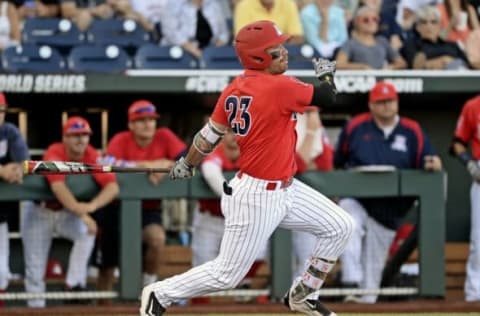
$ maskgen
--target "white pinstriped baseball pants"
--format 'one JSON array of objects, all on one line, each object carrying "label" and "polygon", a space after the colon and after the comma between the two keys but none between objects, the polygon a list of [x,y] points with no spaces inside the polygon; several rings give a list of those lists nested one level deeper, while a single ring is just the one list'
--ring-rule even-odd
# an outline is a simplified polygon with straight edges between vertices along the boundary
[{"label": "white pinstriped baseball pants", "polygon": [[235,177],[229,183],[233,190],[233,195],[222,194],[222,208],[225,218],[225,230],[222,241],[219,254],[215,259],[192,269],[184,273],[155,283],[151,287],[161,305],[167,307],[176,301],[206,294],[235,287],[243,278],[266,242],[277,227],[309,232],[317,236],[318,240],[312,252],[312,257],[319,257],[331,260],[336,260],[342,252],[353,231],[354,221],[350,215],[322,194],[296,179],[288,188],[269,191],[265,189],[269,181],[257,179],[244,174],[241,178]]},{"label": "white pinstriped baseball pants", "polygon": [[465,300],[471,302],[480,301],[480,184],[474,181],[473,181],[470,192],[471,206],[471,220],[470,243],[470,251],[466,267],[466,278],[464,287],[465,295]]}]

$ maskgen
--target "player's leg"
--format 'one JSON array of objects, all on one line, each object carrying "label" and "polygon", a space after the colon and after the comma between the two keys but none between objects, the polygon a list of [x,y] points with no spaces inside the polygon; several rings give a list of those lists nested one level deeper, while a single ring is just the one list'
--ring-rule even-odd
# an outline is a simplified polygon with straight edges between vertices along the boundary
[{"label": "player's leg", "polygon": [[[366,224],[366,230],[365,241],[363,257],[365,265],[363,282],[360,285],[361,288],[370,289],[378,289],[381,283],[382,273],[387,259],[390,246],[395,236],[396,231],[391,229],[387,228],[373,219],[368,217]],[[366,295],[361,297],[361,302],[366,303],[375,303],[377,299],[377,295]]]},{"label": "player's leg", "polygon": [[165,256],[166,233],[162,225],[161,214],[158,209],[142,209],[142,240],[145,246],[144,254],[143,281],[143,286],[153,283],[158,279],[157,272],[164,262]]},{"label": "player's leg", "polygon": [[[44,208],[31,202],[24,201],[20,203],[21,220],[20,229],[22,238],[23,250],[25,265],[25,288],[28,293],[41,293],[45,292],[45,283],[44,278],[48,256],[52,238],[55,219],[55,212]],[[33,299],[27,301],[28,307],[45,307],[45,300],[41,299]]]},{"label": "player's leg", "polygon": [[[145,287],[142,293],[141,315],[150,315],[148,307],[158,308],[158,301],[163,307],[167,307],[174,302],[192,297],[201,296],[216,291],[233,288],[243,279],[259,253],[274,230],[286,214],[286,202],[283,190],[265,191],[266,183],[244,175],[242,179],[234,178],[230,184],[234,193],[230,196],[222,195],[222,207],[225,217],[225,229],[220,249],[219,254],[214,260],[193,268],[187,272]],[[152,297],[157,299],[152,301]]]},{"label": "player's leg", "polygon": [[201,212],[195,208],[192,221],[192,246],[191,244],[192,252],[192,265],[197,266],[214,259],[218,254],[224,229],[224,221],[223,217],[211,215],[209,212]]},{"label": "player's leg", "polygon": [[366,227],[368,216],[367,212],[363,206],[356,200],[351,198],[347,198],[339,200],[339,206],[350,214],[354,219],[356,223],[351,239],[347,244],[344,251],[341,256],[341,281],[346,287],[359,286],[363,282],[365,266],[364,261],[364,250]]},{"label": "player's leg", "polygon": [[351,235],[355,225],[353,218],[345,211],[322,194],[298,180],[294,180],[293,184],[286,190],[287,195],[291,202],[288,206],[287,214],[280,226],[288,229],[309,232],[315,235],[317,239],[310,261],[307,265],[304,274],[295,280],[285,298],[285,302],[291,310],[301,312],[307,315],[318,316],[336,315],[320,303],[316,292],[323,284],[328,274],[333,268],[338,258],[343,251]]},{"label": "player's leg", "polygon": [[467,272],[464,291],[465,291],[465,301],[480,301],[480,228],[480,184],[474,181],[471,187],[470,193],[471,203],[471,220],[470,243],[470,251],[466,268]]},{"label": "player's leg", "polygon": [[[5,218],[4,221],[0,220],[0,278],[0,290],[6,290],[8,283],[10,271],[9,270],[9,249],[8,224]],[[4,210],[0,210],[0,212],[2,211]]]},{"label": "player's leg", "polygon": [[95,235],[89,234],[87,226],[85,224],[78,216],[67,210],[63,210],[58,213],[58,220],[55,228],[59,236],[66,238],[72,241],[73,245],[70,253],[65,283],[69,289],[77,287],[84,288],[86,287],[88,263],[95,243]]}]

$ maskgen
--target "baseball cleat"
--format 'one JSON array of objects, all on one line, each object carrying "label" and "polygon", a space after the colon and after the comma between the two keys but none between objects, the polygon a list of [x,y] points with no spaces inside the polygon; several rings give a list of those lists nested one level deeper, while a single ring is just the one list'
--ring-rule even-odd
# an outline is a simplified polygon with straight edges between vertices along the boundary
[{"label": "baseball cleat", "polygon": [[140,315],[143,316],[161,316],[165,312],[165,308],[159,303],[155,295],[153,290],[149,289],[152,287],[148,286],[147,286],[143,289],[141,299]]},{"label": "baseball cleat", "polygon": [[311,299],[305,298],[299,301],[295,301],[292,297],[290,290],[284,297],[284,304],[292,311],[299,312],[311,316],[337,316],[337,314],[330,310],[320,302],[318,298],[316,299]]}]

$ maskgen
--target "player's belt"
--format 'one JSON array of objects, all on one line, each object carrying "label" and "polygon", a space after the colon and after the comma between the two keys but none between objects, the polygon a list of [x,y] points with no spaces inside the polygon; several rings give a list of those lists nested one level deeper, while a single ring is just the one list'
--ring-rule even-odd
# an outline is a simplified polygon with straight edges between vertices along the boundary
[{"label": "player's belt", "polygon": [[[283,189],[288,187],[292,184],[293,180],[293,177],[289,177],[288,179],[284,180],[272,181],[266,182],[266,186],[265,189],[271,191],[273,191],[279,189]],[[237,177],[240,179],[242,178],[243,174],[243,172],[241,171],[237,173]]]}]

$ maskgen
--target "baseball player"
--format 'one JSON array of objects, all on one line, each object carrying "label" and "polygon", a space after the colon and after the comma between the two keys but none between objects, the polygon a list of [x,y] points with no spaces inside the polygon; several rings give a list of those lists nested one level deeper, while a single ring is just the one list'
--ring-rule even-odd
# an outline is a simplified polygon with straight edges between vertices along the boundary
[{"label": "baseball player", "polygon": [[[480,302],[480,203],[480,168],[479,164],[480,156],[480,95],[471,99],[466,102],[458,119],[453,142],[451,146],[451,153],[455,155],[466,167],[473,180],[470,192],[471,208],[470,254],[469,255],[466,268],[466,277],[464,289],[465,293],[465,300],[469,302]],[[466,150],[471,143],[471,154]]]},{"label": "baseball player", "polygon": [[[333,150],[325,130],[322,125],[318,110],[310,110],[302,114],[297,115],[296,133],[297,133],[296,155],[297,173],[314,170],[323,171],[328,171],[333,169]],[[311,254],[311,250],[314,246],[316,242],[316,237],[308,232],[294,231],[292,233],[293,258],[292,267],[292,274],[294,279],[303,273],[304,265],[308,263]]]},{"label": "baseball player", "polygon": [[[350,168],[373,165],[388,165],[400,169],[408,169],[421,168],[427,170],[441,170],[442,166],[440,158],[435,153],[428,138],[417,122],[398,115],[398,95],[394,86],[386,82],[379,82],[371,90],[369,94],[369,113],[360,114],[352,118],[341,131],[335,152],[334,163],[337,168]],[[339,200],[339,205],[350,213],[356,221],[357,225],[352,237],[341,257],[342,281],[347,287],[356,286],[365,289],[379,289],[383,270],[390,246],[394,239],[396,230],[402,222],[404,216],[413,205],[414,198],[406,198],[386,197],[384,198],[365,198],[359,199],[347,198]],[[376,294],[359,297],[347,297],[353,301],[364,303],[375,303],[377,298]]]},{"label": "baseball player", "polygon": [[[164,168],[172,167],[175,160],[186,153],[186,145],[168,127],[157,128],[157,121],[159,115],[154,104],[147,100],[139,100],[132,103],[128,110],[128,131],[123,131],[114,135],[107,146],[106,155],[103,160],[108,164]],[[157,272],[163,262],[163,252],[166,240],[166,234],[162,225],[159,200],[147,200],[142,202],[142,238],[146,247],[144,253],[144,286],[157,280]],[[153,185],[157,185],[165,175],[161,173],[150,173],[148,178]],[[111,269],[111,278],[113,281],[113,269]]]},{"label": "baseball player", "polygon": [[[23,174],[21,162],[29,158],[28,147],[18,128],[14,125],[5,121],[5,115],[7,107],[7,102],[4,94],[0,92],[0,180],[10,183],[22,183]],[[18,213],[19,203],[15,201],[5,201],[0,203],[0,291],[5,291],[8,285],[10,272],[9,267],[9,248],[8,225],[8,220],[11,215]]]},{"label": "baseball player", "polygon": [[[110,203],[119,193],[119,188],[114,174],[110,173],[93,174],[94,179],[101,188],[97,195],[91,200],[87,202],[79,201],[67,186],[65,182],[65,175],[45,175],[56,200],[36,203],[22,209],[21,230],[25,262],[25,283],[26,291],[32,293],[41,293],[45,291],[45,285],[44,278],[51,242],[54,235],[66,238],[73,242],[73,246],[70,252],[68,267],[65,283],[67,290],[86,288],[88,262],[94,245],[97,227],[95,222],[90,215]],[[73,161],[89,163],[97,163],[99,155],[96,149],[89,145],[89,140],[92,133],[89,123],[83,118],[78,116],[70,117],[63,127],[62,136],[62,142],[54,143],[48,147],[43,157],[44,160],[63,161]],[[29,307],[45,307],[45,299],[32,299],[27,302]]]},{"label": "baseball player", "polygon": [[195,166],[218,144],[228,128],[233,130],[240,148],[239,173],[228,183],[224,184],[221,205],[225,221],[224,234],[219,254],[215,259],[181,274],[147,286],[142,290],[140,315],[160,315],[175,301],[235,287],[243,278],[268,239],[277,227],[310,232],[318,238],[312,253],[310,263],[302,276],[295,280],[285,298],[285,303],[291,310],[314,316],[336,315],[319,302],[317,292],[345,246],[352,232],[354,223],[350,215],[320,193],[294,178],[297,168],[295,162],[296,124],[296,112],[303,113],[311,104],[327,106],[334,104],[336,91],[333,82],[335,63],[325,60],[314,60],[315,75],[320,79],[318,86],[302,82],[293,77],[282,75],[288,69],[288,50],[282,45],[290,36],[283,35],[272,21],[257,21],[243,27],[236,36],[235,47],[240,60],[246,70],[227,86],[219,98],[209,121],[195,136],[187,156],[178,160],[169,175],[173,179],[188,178],[193,175]]}]

